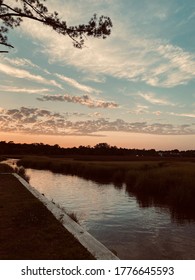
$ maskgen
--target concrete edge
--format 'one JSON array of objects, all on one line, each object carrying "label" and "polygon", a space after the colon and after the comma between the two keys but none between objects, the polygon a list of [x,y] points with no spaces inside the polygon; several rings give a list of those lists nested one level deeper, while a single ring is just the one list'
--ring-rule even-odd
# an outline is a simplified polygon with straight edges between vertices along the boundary
[{"label": "concrete edge", "polygon": [[65,212],[52,202],[50,201],[22,178],[22,177],[15,173],[9,173],[16,177],[24,187],[29,191],[47,207],[47,208],[64,227],[66,229],[92,254],[97,260],[119,260],[119,258],[115,255],[112,252],[85,230],[78,224],[69,217]]}]

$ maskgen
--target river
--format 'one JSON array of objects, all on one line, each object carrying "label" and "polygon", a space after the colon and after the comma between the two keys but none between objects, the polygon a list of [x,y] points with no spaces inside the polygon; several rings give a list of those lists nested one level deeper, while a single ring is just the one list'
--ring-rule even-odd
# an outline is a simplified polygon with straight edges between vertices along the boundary
[{"label": "river", "polygon": [[195,221],[179,220],[173,220],[167,208],[150,206],[151,207],[141,207],[135,197],[126,192],[125,186],[118,188],[111,184],[104,185],[82,179],[76,176],[70,176],[59,174],[55,174],[49,171],[27,169],[27,173],[30,177],[30,184],[49,199],[60,205],[68,212],[75,212],[81,225],[88,230],[91,234],[108,248],[116,253],[120,259],[151,259],[195,259]]}]

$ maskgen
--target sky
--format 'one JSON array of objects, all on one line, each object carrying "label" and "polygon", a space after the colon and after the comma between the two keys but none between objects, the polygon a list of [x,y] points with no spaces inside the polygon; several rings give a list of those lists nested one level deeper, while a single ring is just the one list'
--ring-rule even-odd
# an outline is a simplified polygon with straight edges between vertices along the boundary
[{"label": "sky", "polygon": [[[0,141],[11,141],[25,143],[47,143],[52,145],[57,144],[64,147],[95,145],[103,142],[120,147],[163,150],[177,149],[182,150],[195,149],[195,1],[189,0],[97,0],[47,0],[45,3],[51,12],[58,11],[62,19],[66,20],[67,25],[75,25],[88,22],[93,14],[109,16],[113,23],[112,34],[106,39],[86,38],[85,47],[81,50],[73,47],[71,39],[60,35],[38,22],[26,19],[20,27],[10,32],[8,36],[9,42],[14,45],[14,49],[10,49],[8,54],[0,54]],[[5,1],[13,5],[13,0]],[[6,50],[1,45],[0,50]]]}]

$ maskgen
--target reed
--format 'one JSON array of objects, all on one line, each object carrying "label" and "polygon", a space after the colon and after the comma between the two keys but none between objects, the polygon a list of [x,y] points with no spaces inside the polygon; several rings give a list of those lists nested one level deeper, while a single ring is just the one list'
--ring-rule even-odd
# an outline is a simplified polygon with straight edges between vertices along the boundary
[{"label": "reed", "polygon": [[178,207],[181,206],[190,207],[194,205],[195,201],[195,173],[194,164],[181,164],[183,165],[168,166],[170,167],[148,170],[144,172],[140,173],[139,177],[136,177],[136,181],[132,184],[127,183],[127,188],[132,191],[138,193],[138,192],[150,196],[159,198],[163,200],[169,204],[173,204]]},{"label": "reed", "polygon": [[22,178],[28,182],[29,182],[30,177],[26,174],[26,171],[24,167],[22,166],[16,167],[18,166],[14,167],[13,167],[9,165],[4,163],[0,163],[0,173],[16,173],[22,177]]},{"label": "reed", "polygon": [[79,220],[77,214],[75,212],[71,212],[66,214],[74,221],[79,224]]},{"label": "reed", "polygon": [[15,167],[14,170],[17,174],[21,176],[25,181],[29,182],[30,178],[31,177],[27,175],[26,172],[25,168],[22,166],[18,167]]}]

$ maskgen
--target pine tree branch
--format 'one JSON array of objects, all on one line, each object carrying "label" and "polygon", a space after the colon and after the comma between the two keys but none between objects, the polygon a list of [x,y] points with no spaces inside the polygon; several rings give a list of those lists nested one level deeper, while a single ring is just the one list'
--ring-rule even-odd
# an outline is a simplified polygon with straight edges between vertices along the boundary
[{"label": "pine tree branch", "polygon": [[40,19],[33,16],[28,15],[21,13],[15,13],[17,14],[12,13],[8,13],[6,14],[0,15],[0,18],[3,18],[11,16],[16,17],[22,17],[27,18],[38,21],[45,24],[47,22],[45,21]]},{"label": "pine tree branch", "polygon": [[8,47],[15,48],[13,46],[4,42],[0,42],[0,44]]},{"label": "pine tree branch", "polygon": [[1,34],[1,40],[0,44],[13,48],[13,46],[7,44],[7,36],[4,35],[9,31],[9,28],[19,27],[24,18],[26,18],[40,22],[45,25],[49,26],[56,32],[65,36],[68,35],[71,39],[73,41],[73,45],[78,48],[82,48],[84,44],[84,37],[88,36],[92,36],[96,38],[102,37],[104,39],[111,34],[112,23],[109,17],[101,16],[98,21],[96,14],[92,17],[88,24],[80,24],[77,26],[71,26],[67,27],[66,22],[60,20],[57,12],[49,13],[47,7],[42,4],[41,0],[33,1],[25,0],[21,0],[22,4],[22,8],[17,7],[13,8],[6,4],[4,4],[2,0],[0,0],[0,6],[1,10],[0,18],[5,26],[5,27],[1,26],[0,36]]},{"label": "pine tree branch", "polygon": [[22,1],[24,2],[28,5],[38,14],[42,17],[45,18],[45,16],[38,10],[32,5],[27,1],[25,0]]}]

